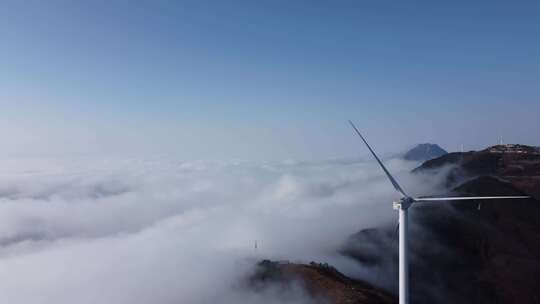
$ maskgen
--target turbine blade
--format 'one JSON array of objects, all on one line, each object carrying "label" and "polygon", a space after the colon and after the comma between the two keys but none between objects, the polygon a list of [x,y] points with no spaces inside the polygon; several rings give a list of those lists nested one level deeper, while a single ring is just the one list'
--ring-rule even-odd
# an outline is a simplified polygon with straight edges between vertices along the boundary
[{"label": "turbine blade", "polygon": [[530,196],[480,196],[478,197],[436,197],[414,198],[414,201],[419,202],[429,202],[448,201],[469,200],[486,200],[507,199],[523,199],[530,198]]},{"label": "turbine blade", "polygon": [[385,173],[395,189],[397,191],[404,197],[408,197],[407,196],[403,190],[394,178],[389,172],[375,153],[361,134],[354,124],[349,119],[349,122],[352,127],[365,144],[374,157],[377,161]]}]

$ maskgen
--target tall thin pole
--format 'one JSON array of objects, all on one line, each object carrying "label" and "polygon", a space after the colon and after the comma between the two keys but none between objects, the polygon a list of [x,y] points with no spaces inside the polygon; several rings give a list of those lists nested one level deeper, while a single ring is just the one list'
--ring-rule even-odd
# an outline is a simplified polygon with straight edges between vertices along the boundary
[{"label": "tall thin pole", "polygon": [[408,208],[399,207],[399,212],[399,304],[409,304],[409,287],[408,254]]}]

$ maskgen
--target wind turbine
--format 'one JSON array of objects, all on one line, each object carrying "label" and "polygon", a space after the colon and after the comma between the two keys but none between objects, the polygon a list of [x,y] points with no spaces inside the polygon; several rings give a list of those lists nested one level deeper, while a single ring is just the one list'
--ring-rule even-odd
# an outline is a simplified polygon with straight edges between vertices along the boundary
[{"label": "wind turbine", "polygon": [[393,203],[393,208],[399,211],[399,304],[409,304],[409,290],[408,235],[408,210],[414,203],[425,202],[455,201],[462,200],[477,200],[500,199],[522,199],[529,198],[529,196],[495,196],[473,197],[414,197],[408,196],[395,179],[383,164],[353,123],[349,120],[351,126],[362,140],[376,160],[392,184],[395,190],[399,193],[401,197],[399,201]]}]

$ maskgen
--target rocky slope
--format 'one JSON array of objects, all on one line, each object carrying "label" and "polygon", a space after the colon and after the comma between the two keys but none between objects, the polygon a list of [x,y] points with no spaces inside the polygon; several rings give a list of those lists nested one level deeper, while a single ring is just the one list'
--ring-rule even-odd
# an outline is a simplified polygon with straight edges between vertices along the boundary
[{"label": "rocky slope", "polygon": [[257,264],[257,270],[254,275],[250,277],[250,284],[254,290],[262,289],[271,284],[277,284],[284,288],[289,288],[295,282],[301,284],[314,301],[320,303],[343,304],[392,304],[397,303],[396,299],[389,293],[364,282],[349,278],[339,272],[334,268],[326,264],[319,264],[313,262],[309,264],[298,264],[286,262],[273,262],[268,260],[264,260]]}]

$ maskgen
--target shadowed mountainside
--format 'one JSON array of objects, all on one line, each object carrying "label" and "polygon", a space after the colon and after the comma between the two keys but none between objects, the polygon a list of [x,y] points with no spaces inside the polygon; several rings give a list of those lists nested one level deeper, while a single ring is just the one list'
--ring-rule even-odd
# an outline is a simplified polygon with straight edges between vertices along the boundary
[{"label": "shadowed mountainside", "polygon": [[[413,303],[540,303],[540,214],[540,202],[533,198],[519,200],[465,201],[437,204],[419,204],[411,208],[411,294]],[[498,195],[533,195],[537,198],[540,191],[540,154],[536,148],[520,145],[493,146],[480,152],[451,153],[425,163],[413,172],[433,173],[447,166],[453,166],[446,179],[447,186],[451,186],[452,194],[471,196]],[[366,267],[372,268],[381,278],[381,284],[395,291],[397,286],[397,242],[393,227],[362,230],[351,237],[343,249],[343,253],[353,258]]]},{"label": "shadowed mountainside", "polygon": [[461,153],[457,152],[447,154],[435,159],[424,162],[420,167],[416,168],[413,172],[421,172],[428,173],[431,171],[436,171],[448,166],[452,167],[446,179],[446,187],[451,188],[456,187],[460,183],[468,179],[484,175],[495,176],[510,182],[517,188],[533,196],[538,200],[540,197],[540,151],[538,148],[524,145],[497,145],[478,152],[473,151]]}]

